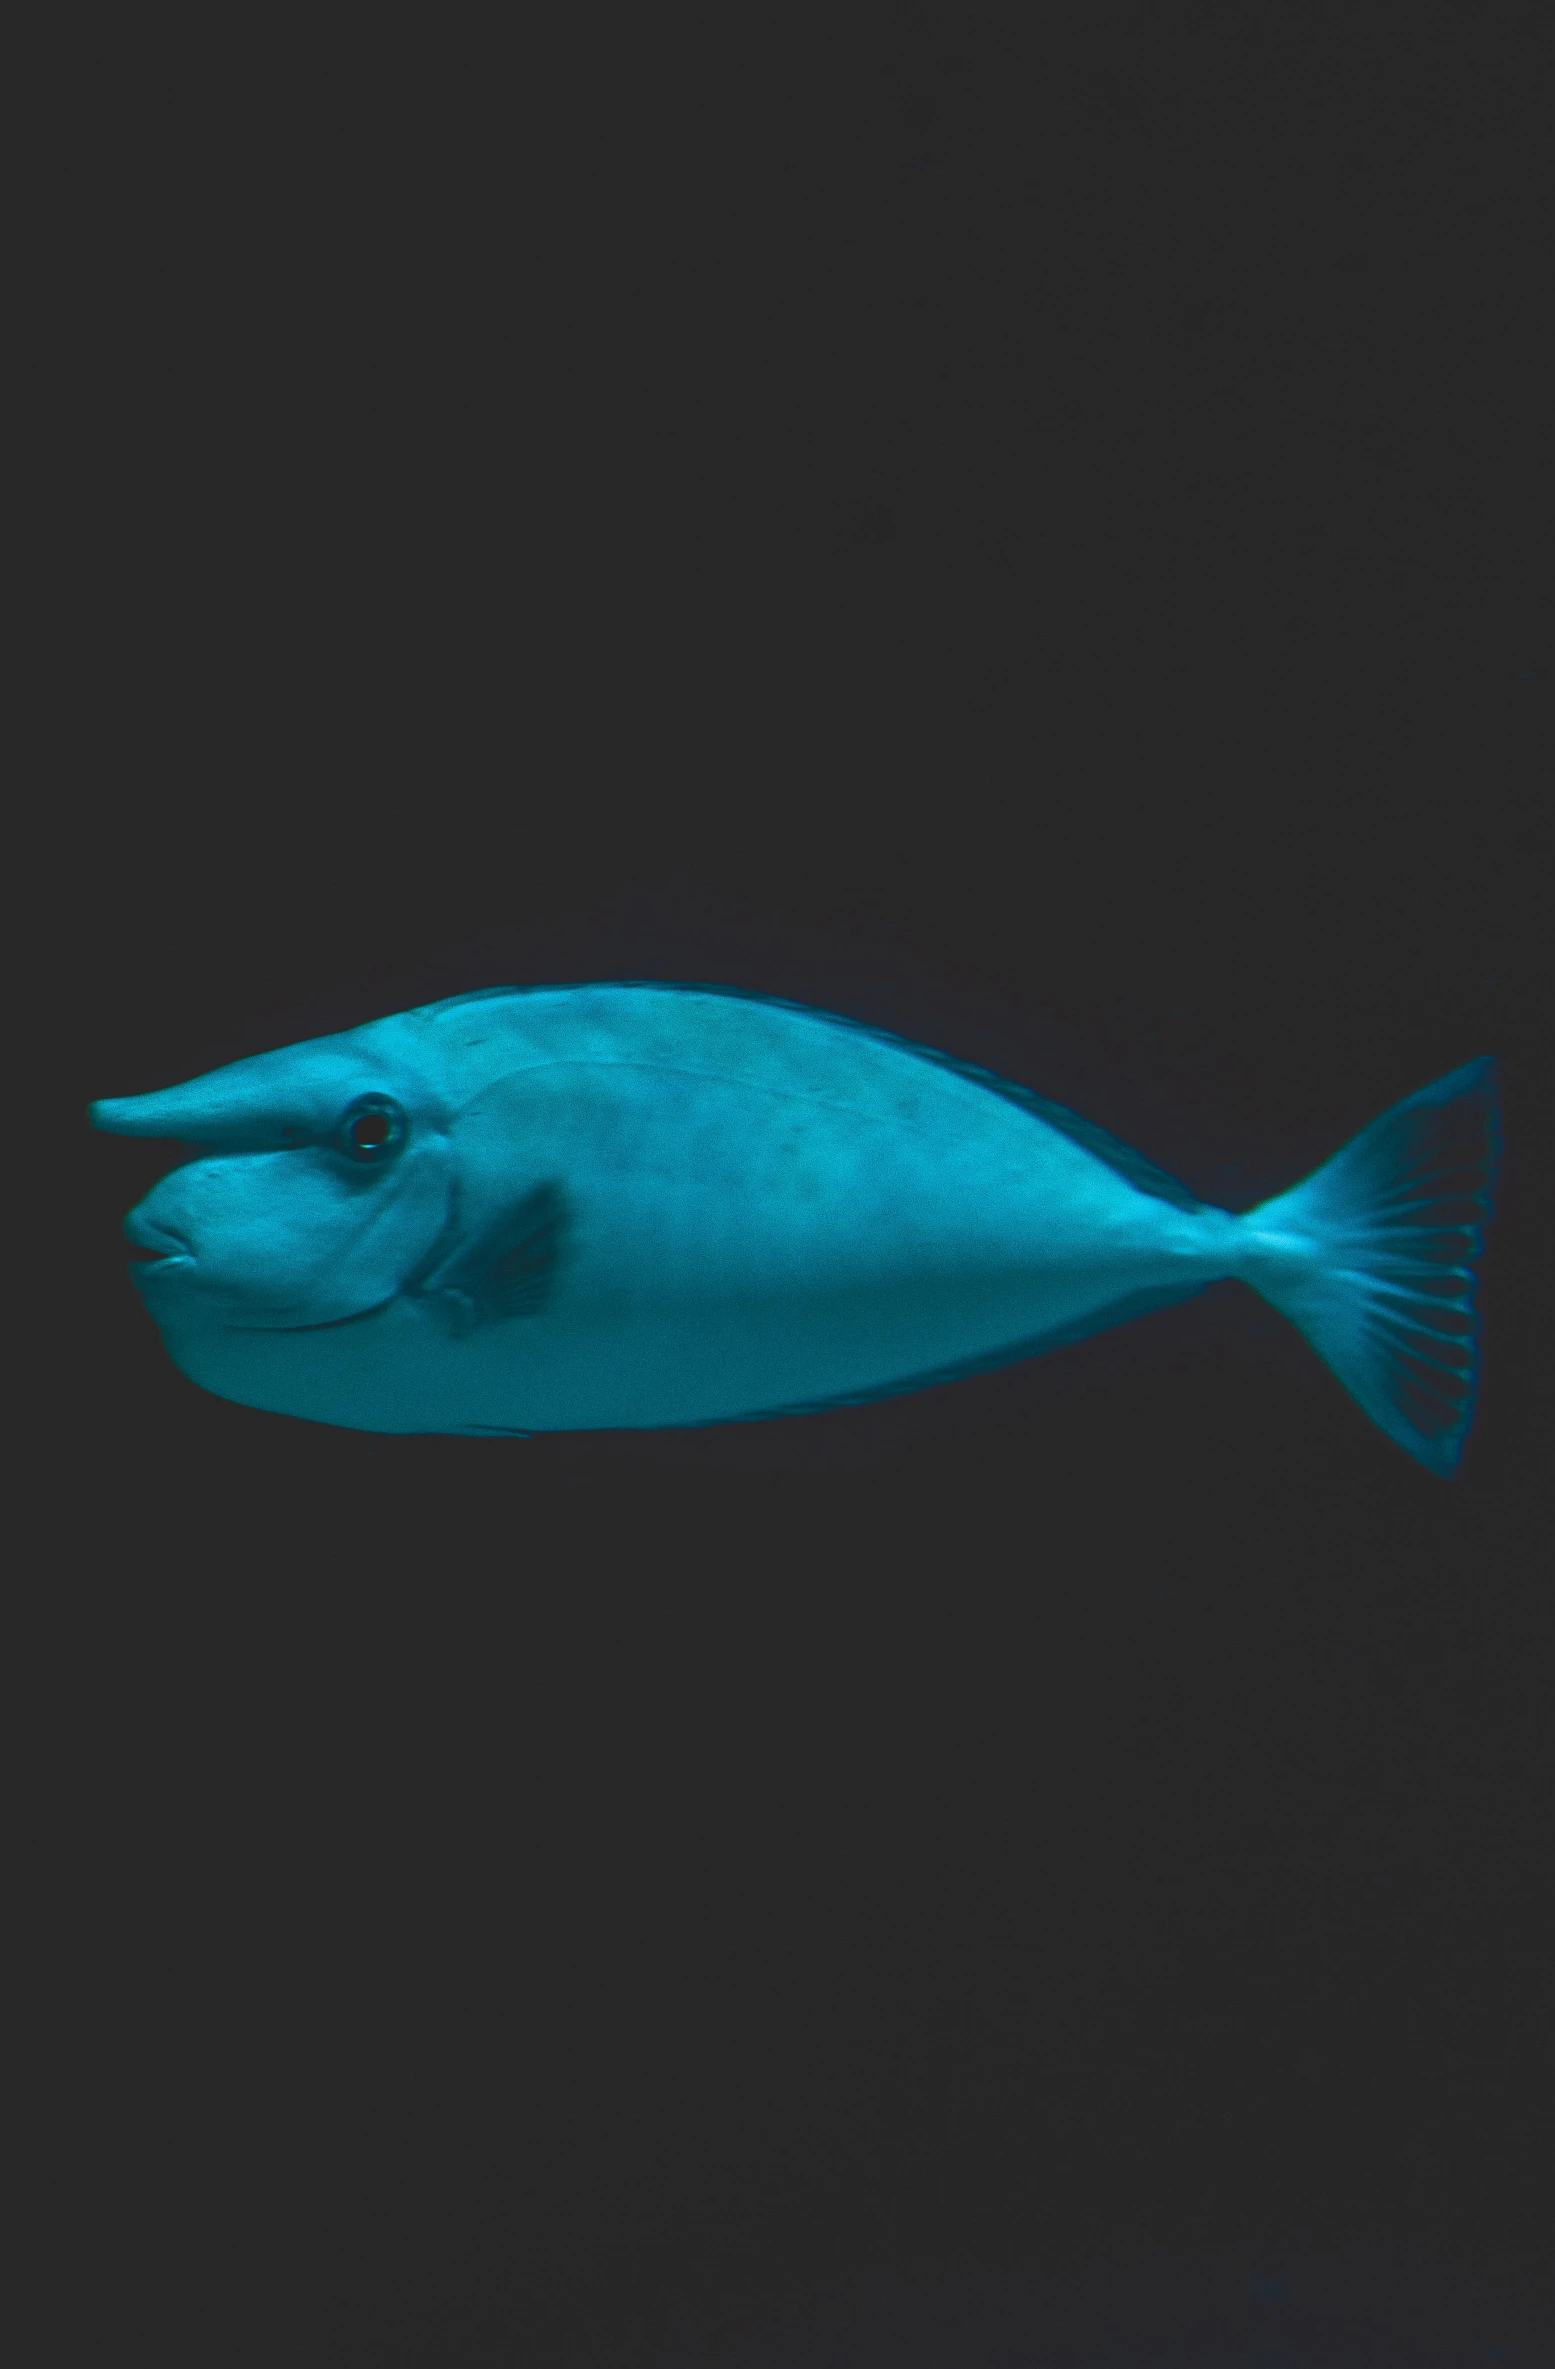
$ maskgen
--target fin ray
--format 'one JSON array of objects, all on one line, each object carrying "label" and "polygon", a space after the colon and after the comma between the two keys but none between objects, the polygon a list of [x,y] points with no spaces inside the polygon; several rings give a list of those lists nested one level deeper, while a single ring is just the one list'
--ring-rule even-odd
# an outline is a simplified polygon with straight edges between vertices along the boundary
[{"label": "fin ray", "polygon": [[1302,1246],[1293,1260],[1247,1271],[1254,1288],[1295,1323],[1347,1390],[1382,1429],[1427,1468],[1445,1477],[1457,1469],[1475,1409],[1480,1378],[1476,1271],[1493,1205],[1501,1142],[1494,1058],[1482,1056],[1387,1110],[1306,1181],[1246,1215],[1244,1225]]}]

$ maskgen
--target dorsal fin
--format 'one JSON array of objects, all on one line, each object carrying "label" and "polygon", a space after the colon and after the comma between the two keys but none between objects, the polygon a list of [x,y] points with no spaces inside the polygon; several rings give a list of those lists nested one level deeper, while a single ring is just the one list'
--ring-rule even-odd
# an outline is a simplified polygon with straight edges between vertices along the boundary
[{"label": "dorsal fin", "polygon": [[450,998],[422,1010],[430,1013],[503,996],[571,992],[583,986],[716,995],[785,1010],[869,1037],[915,1057],[953,1071],[1035,1115],[1107,1165],[1138,1190],[1193,1213],[1206,1207],[1189,1189],[1105,1129],[1028,1088],[953,1055],[909,1040],[883,1028],[789,999],[715,983],[651,980],[623,980],[603,982],[576,982],[544,987],[490,988]]},{"label": "dorsal fin", "polygon": [[1138,1190],[1195,1213],[1207,1206],[1184,1185],[1097,1124],[1023,1086],[950,1055],[927,1048],[914,1048],[924,1058],[956,1071],[1030,1111],[1109,1166]]}]

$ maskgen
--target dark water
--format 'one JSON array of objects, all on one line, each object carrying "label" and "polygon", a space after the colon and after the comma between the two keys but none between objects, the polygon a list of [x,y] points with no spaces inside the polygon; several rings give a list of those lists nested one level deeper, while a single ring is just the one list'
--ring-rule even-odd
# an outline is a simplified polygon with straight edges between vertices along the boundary
[{"label": "dark water", "polygon": [[[1315,21],[1199,7],[1172,40],[1106,11],[1067,41],[881,12],[874,32],[531,36],[489,67],[442,29],[295,72],[215,46],[194,65],[227,110],[173,108],[143,55],[103,68],[57,410],[61,497],[43,606],[58,624],[49,808],[68,824],[69,917],[43,989],[70,1029],[56,1170],[36,1190],[69,1295],[45,1416],[43,1543],[20,1577],[29,1785],[51,2098],[36,2190],[62,2231],[50,2305],[69,2358],[135,2350],[266,2369],[1007,2369],[1471,2369],[1548,2360],[1555,2109],[1546,1358],[1548,611],[1536,566],[1548,387],[1532,341],[1527,31],[1487,9]],[[519,1442],[379,1439],[270,1418],[202,1396],[169,1366],[123,1275],[117,1223],[178,1149],[88,1137],[84,1105],[439,996],[513,980],[707,978],[838,1009],[1029,1083],[1233,1208],[1295,1182],[1392,1101],[1482,1051],[1503,1060],[1507,1165],[1486,1268],[1487,1381],[1461,1476],[1440,1483],[1380,1437],[1280,1317],[1231,1285],[1020,1370],[780,1426]]]}]

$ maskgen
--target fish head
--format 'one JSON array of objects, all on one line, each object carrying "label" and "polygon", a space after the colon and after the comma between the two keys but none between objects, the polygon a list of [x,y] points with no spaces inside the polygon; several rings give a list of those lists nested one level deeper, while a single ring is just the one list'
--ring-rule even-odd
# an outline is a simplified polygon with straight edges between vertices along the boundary
[{"label": "fish head", "polygon": [[135,1283],[158,1325],[171,1334],[203,1329],[303,1330],[372,1313],[412,1283],[452,1223],[454,1159],[450,1138],[454,1109],[410,1030],[387,1020],[237,1061],[165,1091],[95,1102],[89,1112],[93,1125],[111,1132],[179,1141],[198,1155],[160,1180],[124,1221]]}]

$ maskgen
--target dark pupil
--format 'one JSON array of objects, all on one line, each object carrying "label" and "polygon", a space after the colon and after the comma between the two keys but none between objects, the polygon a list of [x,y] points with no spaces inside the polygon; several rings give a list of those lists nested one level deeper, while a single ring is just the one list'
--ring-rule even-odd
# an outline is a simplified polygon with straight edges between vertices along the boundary
[{"label": "dark pupil", "polygon": [[379,1147],[388,1140],[391,1132],[390,1124],[386,1114],[374,1112],[362,1115],[352,1122],[352,1139],[357,1148],[367,1149]]}]

